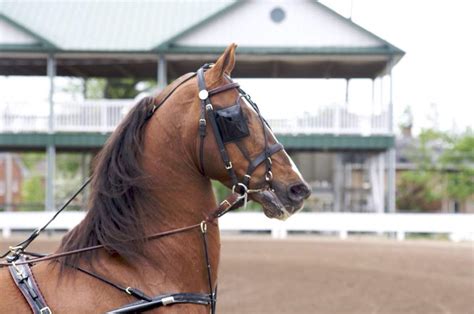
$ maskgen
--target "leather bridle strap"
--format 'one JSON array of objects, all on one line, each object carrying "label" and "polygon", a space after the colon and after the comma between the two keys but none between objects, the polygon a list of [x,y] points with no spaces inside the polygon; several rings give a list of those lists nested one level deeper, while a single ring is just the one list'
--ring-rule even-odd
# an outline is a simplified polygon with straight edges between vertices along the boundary
[{"label": "leather bridle strap", "polygon": [[[272,155],[284,149],[283,145],[280,143],[276,143],[267,148],[253,160],[249,160],[249,164],[247,170],[247,172],[243,179],[242,183],[246,186],[248,187],[250,182],[251,176],[258,166],[264,162]],[[268,169],[267,167],[267,171],[268,173]]]},{"label": "leather bridle strap", "polygon": [[231,83],[226,84],[215,88],[208,91],[208,95],[211,96],[218,94],[231,89],[237,89],[240,87],[239,83],[235,82],[231,82]]},{"label": "leather bridle strap", "polygon": [[[207,91],[204,74],[204,67],[202,67],[197,71],[199,92],[199,97],[201,101],[201,114],[200,125],[205,125],[206,115],[213,129],[216,142],[224,165],[232,182],[233,186],[237,186],[238,182],[237,176],[234,170],[223,141],[216,122],[213,107],[210,101],[210,96],[209,91]],[[205,174],[205,170],[203,164],[204,138],[206,135],[205,131],[200,133],[200,167],[203,174]],[[219,93],[235,87],[231,83],[223,86],[219,89]],[[203,116],[203,112],[205,112],[204,119]]]}]

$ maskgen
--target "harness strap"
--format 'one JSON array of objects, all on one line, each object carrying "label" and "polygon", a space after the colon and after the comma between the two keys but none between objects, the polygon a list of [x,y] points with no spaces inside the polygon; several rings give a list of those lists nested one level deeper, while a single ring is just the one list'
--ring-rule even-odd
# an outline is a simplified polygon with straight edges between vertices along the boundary
[{"label": "harness strap", "polygon": [[[211,211],[209,215],[205,220],[207,222],[212,222],[230,210],[238,208],[241,205],[242,195],[236,193],[232,193],[215,208]],[[27,261],[24,260],[16,262],[15,265],[19,265],[30,264],[44,261],[51,260],[70,255],[82,253],[88,251],[105,248],[107,246],[101,244],[70,251],[52,254],[31,259]],[[147,240],[152,240],[171,235],[199,228],[202,223],[198,223],[188,226],[170,230],[153,234],[144,238]],[[12,262],[0,262],[0,268],[13,266]],[[138,240],[140,239],[130,239],[130,241]],[[34,255],[34,253],[29,253],[30,255]]]},{"label": "harness strap", "polygon": [[204,305],[212,305],[212,298],[214,297],[208,294],[196,293],[176,293],[174,294],[170,294],[160,295],[153,298],[152,297],[152,301],[141,301],[135,302],[108,312],[106,313],[135,313],[153,309],[169,305],[181,303],[188,303]]},{"label": "harness strap", "polygon": [[9,266],[9,270],[14,282],[35,314],[50,314],[52,313],[50,309],[47,305],[45,300],[35,280],[32,272],[24,256],[20,256],[18,260],[26,263],[18,265],[13,262],[11,266]]}]

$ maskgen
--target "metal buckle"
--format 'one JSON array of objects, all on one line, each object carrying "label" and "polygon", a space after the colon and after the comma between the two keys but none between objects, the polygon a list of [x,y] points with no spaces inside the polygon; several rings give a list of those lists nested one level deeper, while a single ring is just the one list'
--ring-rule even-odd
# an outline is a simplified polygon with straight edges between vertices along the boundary
[{"label": "metal buckle", "polygon": [[271,170],[270,170],[265,174],[265,178],[266,182],[268,182],[272,181],[273,177],[273,174]]},{"label": "metal buckle", "polygon": [[205,119],[201,118],[200,120],[199,118],[199,125],[202,126],[206,126],[206,124],[207,124]]},{"label": "metal buckle", "polygon": [[211,111],[213,110],[213,108],[212,104],[207,104],[206,106],[206,110]]},{"label": "metal buckle", "polygon": [[206,233],[207,231],[207,225],[206,221],[202,221],[200,224],[201,231],[202,233]]},{"label": "metal buckle", "polygon": [[224,200],[220,203],[220,206],[226,205],[227,207],[227,208],[231,206],[232,205],[228,202],[230,201]]},{"label": "metal buckle", "polygon": [[52,314],[52,312],[48,306],[44,307],[40,309],[40,314]]},{"label": "metal buckle", "polygon": [[131,287],[127,287],[125,290],[126,293],[130,295],[132,295],[131,290],[130,292]]},{"label": "metal buckle", "polygon": [[11,254],[16,255],[22,251],[23,250],[23,246],[9,246],[9,250]]},{"label": "metal buckle", "polygon": [[248,192],[248,188],[245,184],[241,183],[238,183],[232,187],[232,193],[236,193],[235,191],[236,187],[240,186],[241,187],[245,190],[244,191],[241,195],[243,196],[247,194]]},{"label": "metal buckle", "polygon": [[169,297],[164,297],[161,301],[163,305],[163,306],[167,306],[169,304],[175,303],[175,300],[173,296],[167,296]]},{"label": "metal buckle", "polygon": [[229,161],[229,164],[225,166],[225,169],[228,170],[232,169],[233,165],[232,167],[232,163],[233,162]]}]

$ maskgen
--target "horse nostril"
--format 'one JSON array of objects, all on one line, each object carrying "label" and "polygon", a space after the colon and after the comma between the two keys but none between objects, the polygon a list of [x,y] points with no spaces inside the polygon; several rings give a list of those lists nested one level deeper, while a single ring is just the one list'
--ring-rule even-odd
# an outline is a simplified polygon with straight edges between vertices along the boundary
[{"label": "horse nostril", "polygon": [[291,200],[296,201],[302,201],[302,200],[307,198],[310,196],[311,192],[307,184],[303,183],[296,183],[298,184],[291,185],[288,190],[288,195]]}]

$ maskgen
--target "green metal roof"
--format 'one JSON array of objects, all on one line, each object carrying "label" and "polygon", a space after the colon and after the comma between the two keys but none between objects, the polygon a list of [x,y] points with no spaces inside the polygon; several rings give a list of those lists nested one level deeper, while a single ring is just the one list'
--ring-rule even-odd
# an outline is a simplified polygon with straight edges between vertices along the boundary
[{"label": "green metal roof", "polygon": [[[142,79],[156,78],[157,54],[174,55],[167,59],[167,75],[171,80],[183,73],[193,71],[204,63],[212,61],[225,49],[226,42],[191,45],[180,45],[181,39],[194,33],[199,33],[202,29],[244,7],[249,2],[244,0],[136,0],[132,1],[102,0],[0,0],[0,21],[33,40],[26,42],[0,44],[0,66],[0,75],[46,75],[46,53],[56,53],[57,76],[99,77],[121,77],[125,75]],[[240,55],[236,69],[233,73],[235,77],[323,78],[374,78],[383,74],[395,65],[404,55],[403,51],[335,12],[317,1],[311,1],[315,8],[319,8],[344,24],[373,39],[377,44],[366,46],[337,46],[307,46],[295,47],[290,44],[253,46],[242,44],[237,51]],[[258,59],[261,55],[271,59]],[[231,34],[226,40],[233,41]]]},{"label": "green metal roof", "polygon": [[[138,1],[69,1],[49,0],[27,1],[3,0],[0,4],[0,18],[39,41],[36,45],[0,45],[0,49],[6,51],[56,51],[76,53],[85,52],[109,52],[113,53],[134,52],[138,53],[157,52],[190,53],[210,53],[221,52],[223,47],[176,47],[174,41],[196,29],[240,4],[245,4],[245,1],[231,0],[209,1],[185,0],[162,1],[158,0]],[[283,47],[250,47],[244,52],[262,54],[271,53],[284,54],[361,54],[404,55],[403,51],[316,1],[314,4],[344,22],[381,42],[382,46],[365,48],[351,47],[309,47],[305,48]]]},{"label": "green metal roof", "polygon": [[236,3],[232,0],[216,1],[189,1],[184,0],[164,1],[20,1],[3,0],[0,4],[0,17],[34,37],[49,44],[44,49],[75,51],[150,51],[166,42],[180,33],[199,24]]}]

